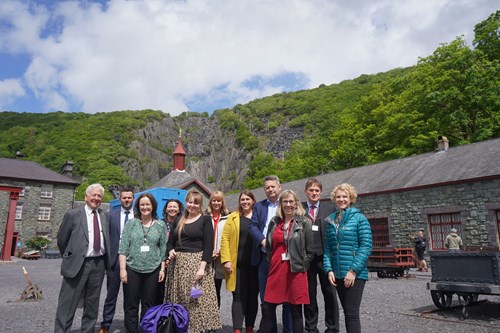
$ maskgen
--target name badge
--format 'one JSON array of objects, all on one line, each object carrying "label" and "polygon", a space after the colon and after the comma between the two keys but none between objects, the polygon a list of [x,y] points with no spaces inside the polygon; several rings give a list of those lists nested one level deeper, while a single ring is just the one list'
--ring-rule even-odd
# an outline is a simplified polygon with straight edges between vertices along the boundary
[{"label": "name badge", "polygon": [[142,245],[141,248],[141,252],[149,252],[150,250],[149,245]]},{"label": "name badge", "polygon": [[290,260],[289,253],[285,252],[286,253],[282,253],[282,261]]},{"label": "name badge", "polygon": [[312,227],[312,231],[319,231],[319,226],[317,225],[313,225]]}]

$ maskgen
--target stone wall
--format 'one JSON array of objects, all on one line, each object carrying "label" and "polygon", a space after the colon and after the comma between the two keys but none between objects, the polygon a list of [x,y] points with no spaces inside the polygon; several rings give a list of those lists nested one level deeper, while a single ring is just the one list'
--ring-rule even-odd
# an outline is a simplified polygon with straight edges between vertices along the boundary
[{"label": "stone wall", "polygon": [[[45,235],[52,240],[51,248],[56,248],[56,235],[65,212],[72,208],[74,196],[74,186],[63,184],[53,184],[53,189],[52,198],[41,198],[40,195],[42,183],[32,181],[28,181],[24,183],[14,182],[6,180],[1,180],[4,185],[24,186],[25,192],[23,197],[22,195],[17,203],[23,203],[22,218],[16,219],[14,231],[19,233],[19,240],[23,243],[30,238],[39,235]],[[9,199],[9,193],[0,191],[0,233],[1,241],[3,242],[7,219]],[[51,209],[50,220],[46,221],[39,221],[38,216],[40,204],[50,205]]]},{"label": "stone wall", "polygon": [[461,236],[466,247],[499,247],[498,233],[494,211],[500,210],[500,179],[495,179],[466,183],[384,194],[366,195],[359,197],[355,205],[369,218],[387,218],[389,226],[389,240],[391,245],[397,247],[413,246],[412,242],[408,236],[418,230],[422,229],[428,238],[430,234],[428,219],[429,214],[437,214],[459,212],[462,225],[462,231]]}]

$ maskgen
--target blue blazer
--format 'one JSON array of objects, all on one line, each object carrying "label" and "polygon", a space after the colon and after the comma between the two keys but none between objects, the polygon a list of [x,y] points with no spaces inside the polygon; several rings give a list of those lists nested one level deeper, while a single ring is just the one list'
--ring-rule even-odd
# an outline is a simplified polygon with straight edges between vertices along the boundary
[{"label": "blue blazer", "polygon": [[251,261],[251,265],[258,265],[262,257],[261,242],[265,239],[265,235],[263,233],[266,223],[268,212],[269,201],[265,199],[256,203],[253,209],[252,218],[248,228],[250,236],[252,237],[253,243]]},{"label": "blue blazer", "polygon": [[[120,222],[121,218],[121,206],[118,208],[116,208],[109,212],[109,225],[110,247],[110,266],[109,264],[111,270],[115,270],[115,265],[119,264],[118,261],[118,251],[120,239],[121,229],[120,231],[121,226]],[[133,216],[129,216],[130,220]]]}]

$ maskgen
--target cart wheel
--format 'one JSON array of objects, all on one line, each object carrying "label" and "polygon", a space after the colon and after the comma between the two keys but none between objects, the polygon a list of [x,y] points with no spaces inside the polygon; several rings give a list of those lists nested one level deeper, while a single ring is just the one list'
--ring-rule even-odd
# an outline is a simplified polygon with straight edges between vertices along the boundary
[{"label": "cart wheel", "polygon": [[468,296],[469,298],[469,304],[474,304],[478,302],[478,294],[474,293],[473,293]]},{"label": "cart wheel", "polygon": [[451,304],[453,294],[447,293],[443,293],[445,292],[435,290],[431,290],[431,295],[433,302],[435,306],[441,309],[449,308]]}]

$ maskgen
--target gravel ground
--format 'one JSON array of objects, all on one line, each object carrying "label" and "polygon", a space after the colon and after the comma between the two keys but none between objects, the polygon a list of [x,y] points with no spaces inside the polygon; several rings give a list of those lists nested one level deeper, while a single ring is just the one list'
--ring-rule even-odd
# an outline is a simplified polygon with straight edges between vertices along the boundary
[{"label": "gravel ground", "polygon": [[[469,307],[469,316],[467,320],[461,320],[462,310],[455,295],[451,309],[444,311],[437,311],[426,288],[426,284],[430,279],[430,273],[418,273],[412,270],[409,278],[389,279],[380,279],[372,273],[366,286],[361,308],[362,326],[364,332],[379,332],[392,333],[415,332],[421,333],[432,332],[446,333],[475,332],[500,332],[500,296],[479,296],[479,304]],[[61,259],[22,260],[16,258],[13,263],[0,263],[0,285],[2,289],[0,296],[0,332],[29,333],[52,332],[59,290],[62,278],[59,273]],[[24,265],[33,281],[43,292],[44,300],[20,302],[20,297],[27,283],[22,271]],[[221,315],[224,326],[220,333],[232,333],[230,308],[231,294],[224,290],[222,297]],[[115,333],[124,332],[121,294],[111,332]],[[76,314],[72,332],[80,332],[81,308]],[[319,330],[324,331],[323,316],[321,311]],[[101,298],[101,312],[105,294],[105,286]],[[345,327],[341,318],[341,332],[345,332]]]}]

